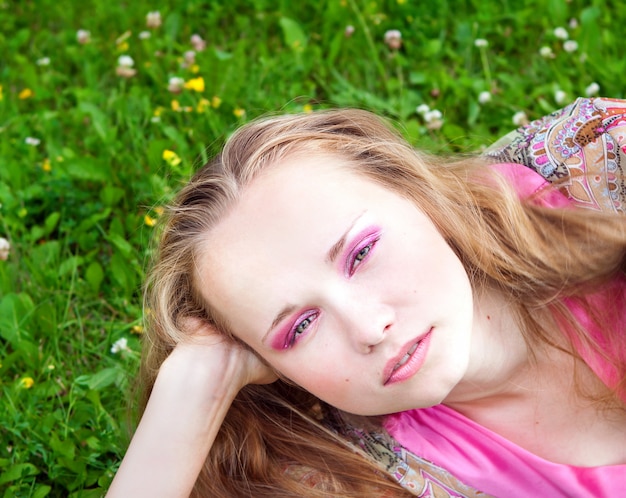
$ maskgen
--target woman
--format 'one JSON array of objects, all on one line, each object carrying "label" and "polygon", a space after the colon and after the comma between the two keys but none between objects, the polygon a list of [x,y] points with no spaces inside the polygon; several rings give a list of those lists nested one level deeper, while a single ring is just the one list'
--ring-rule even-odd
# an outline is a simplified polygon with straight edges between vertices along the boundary
[{"label": "woman", "polygon": [[605,496],[626,486],[626,307],[624,189],[620,160],[625,144],[626,106],[617,100],[580,100],[562,111],[517,131],[480,158],[448,161],[419,154],[372,114],[348,110],[279,117],[246,125],[231,138],[218,158],[201,170],[179,194],[162,233],[157,258],[147,285],[148,337],[142,368],[147,403],[141,422],[109,493],[113,496],[341,496],[529,496]]}]

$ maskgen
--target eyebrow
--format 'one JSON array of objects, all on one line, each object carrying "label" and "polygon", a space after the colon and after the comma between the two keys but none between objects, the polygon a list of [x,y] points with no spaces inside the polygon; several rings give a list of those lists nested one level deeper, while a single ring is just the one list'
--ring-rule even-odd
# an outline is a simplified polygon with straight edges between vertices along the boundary
[{"label": "eyebrow", "polygon": [[[363,211],[353,220],[335,244],[334,243],[327,253],[326,260],[329,262],[334,263],[338,255],[342,250],[345,245],[348,235],[360,218],[364,215],[365,211]],[[262,342],[264,342],[270,334],[273,329],[288,315],[297,307],[293,305],[288,305],[277,314],[269,328],[262,338]]]}]

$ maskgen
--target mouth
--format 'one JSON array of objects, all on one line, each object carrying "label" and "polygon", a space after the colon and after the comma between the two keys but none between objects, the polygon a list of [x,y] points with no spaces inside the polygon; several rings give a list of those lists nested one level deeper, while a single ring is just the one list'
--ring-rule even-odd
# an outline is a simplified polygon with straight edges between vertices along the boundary
[{"label": "mouth", "polygon": [[425,360],[433,329],[431,328],[428,332],[420,337],[409,342],[400,350],[404,352],[393,358],[386,365],[383,376],[384,380],[383,385],[387,386],[394,383],[401,382],[411,377],[420,370]]}]

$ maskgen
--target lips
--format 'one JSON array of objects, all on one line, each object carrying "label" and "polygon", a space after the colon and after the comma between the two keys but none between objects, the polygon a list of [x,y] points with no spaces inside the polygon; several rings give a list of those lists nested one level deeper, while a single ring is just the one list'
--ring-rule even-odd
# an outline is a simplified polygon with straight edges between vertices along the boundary
[{"label": "lips", "polygon": [[383,384],[387,385],[405,380],[415,374],[421,367],[425,360],[427,350],[429,345],[432,332],[432,327],[429,331],[418,338],[410,341],[403,346],[400,353],[396,356],[388,361],[385,367],[383,377],[384,381]]}]

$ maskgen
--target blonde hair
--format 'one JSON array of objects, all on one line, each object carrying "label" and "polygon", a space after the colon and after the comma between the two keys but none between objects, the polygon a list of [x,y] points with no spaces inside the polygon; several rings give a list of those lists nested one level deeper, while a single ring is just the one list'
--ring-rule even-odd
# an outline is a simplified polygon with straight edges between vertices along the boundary
[{"label": "blonde hair", "polygon": [[[561,347],[555,339],[559,316],[572,323],[582,343],[606,357],[596,340],[577,324],[560,299],[575,295],[584,301],[585,294],[625,270],[626,224],[622,218],[590,211],[542,208],[520,200],[504,181],[484,173],[485,158],[468,158],[454,161],[428,156],[415,150],[381,119],[368,112],[356,110],[332,110],[300,115],[288,115],[257,120],[239,129],[226,144],[221,154],[199,171],[179,193],[166,218],[153,265],[146,284],[147,336],[141,370],[146,402],[160,366],[174,346],[185,339],[180,319],[191,316],[206,320],[225,333],[229,333],[217,310],[209,309],[196,288],[194,262],[207,234],[237,202],[244,188],[267,168],[275,167],[286,156],[303,153],[330,153],[348,161],[354,171],[415,202],[429,216],[462,262],[475,288],[495,287],[511,299],[529,342],[541,342]],[[194,489],[197,496],[364,496],[386,490],[394,496],[405,494],[381,472],[371,472],[377,466],[352,450],[327,425],[341,425],[342,415],[298,387],[279,381],[266,386],[247,385],[234,401]],[[287,468],[299,468],[311,470],[317,485],[296,478]],[[624,387],[625,365],[615,364]]]}]

